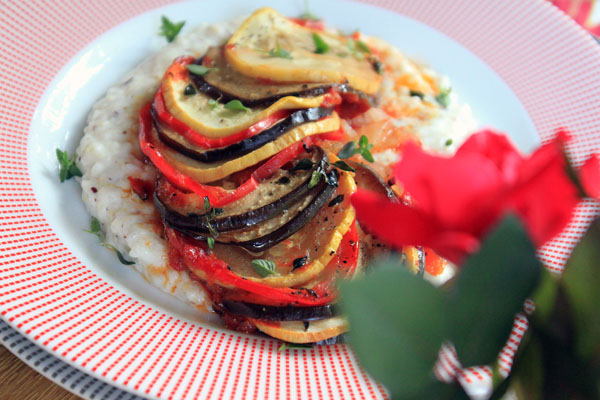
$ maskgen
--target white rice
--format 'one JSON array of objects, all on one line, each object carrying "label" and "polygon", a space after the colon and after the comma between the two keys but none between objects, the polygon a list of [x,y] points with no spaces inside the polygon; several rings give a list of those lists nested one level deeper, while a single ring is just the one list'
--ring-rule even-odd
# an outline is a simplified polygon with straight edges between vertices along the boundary
[{"label": "white rice", "polygon": [[[188,303],[203,309],[207,308],[207,298],[200,285],[190,279],[186,273],[169,268],[167,260],[167,246],[156,223],[159,218],[151,201],[143,201],[131,191],[128,176],[153,181],[156,173],[152,165],[144,162],[137,140],[138,112],[142,105],[151,100],[166,69],[176,57],[183,55],[201,56],[209,46],[221,44],[233,33],[242,20],[238,18],[221,24],[199,26],[188,33],[179,35],[176,40],[148,59],[122,78],[93,108],[88,118],[83,137],[77,150],[77,163],[83,173],[81,180],[83,200],[90,214],[100,221],[107,242],[112,244],[129,259],[133,260],[138,271],[150,283]],[[426,148],[447,152],[460,143],[474,126],[468,106],[460,106],[454,97],[450,107],[445,110],[436,109],[434,113],[426,118],[394,120],[395,124],[409,125],[417,132]],[[405,93],[399,94],[384,78],[384,86],[380,97],[402,97],[404,101],[416,101]],[[375,155],[378,161],[388,165],[398,159],[394,152],[388,150]],[[389,50],[399,64],[409,69],[410,64],[404,65],[406,59],[395,50]],[[448,138],[453,138],[453,145],[449,147],[444,144]]]}]

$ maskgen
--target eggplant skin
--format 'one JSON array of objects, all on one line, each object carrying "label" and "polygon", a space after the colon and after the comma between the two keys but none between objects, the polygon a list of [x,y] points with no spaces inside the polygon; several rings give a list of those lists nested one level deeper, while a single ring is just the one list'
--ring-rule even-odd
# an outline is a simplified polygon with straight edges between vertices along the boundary
[{"label": "eggplant skin", "polygon": [[269,306],[258,304],[234,301],[223,299],[221,303],[215,306],[235,315],[267,321],[308,321],[329,318],[335,315],[335,311],[332,305],[309,307],[283,306]]},{"label": "eggplant skin", "polygon": [[196,148],[188,147],[181,143],[169,137],[164,130],[156,117],[155,112],[151,109],[154,125],[160,139],[166,144],[182,154],[198,161],[205,163],[211,163],[230,160],[243,156],[255,150],[276,139],[283,134],[296,127],[305,123],[317,121],[332,114],[334,107],[314,107],[295,111],[286,118],[282,120],[273,126],[255,135],[228,146],[212,150],[201,151]]},{"label": "eggplant skin", "polygon": [[243,242],[237,242],[225,243],[236,245],[242,247],[250,252],[256,253],[261,252],[276,245],[289,237],[298,231],[314,218],[321,208],[327,204],[333,195],[338,184],[339,174],[335,168],[327,173],[318,186],[322,187],[320,192],[311,203],[298,213],[292,220],[270,233],[261,237]]},{"label": "eggplant skin", "polygon": [[[324,151],[319,147],[313,146],[308,148],[309,152],[315,151],[317,158],[313,165],[313,167],[308,174],[308,178],[298,186],[278,199],[268,204],[241,214],[212,219],[209,224],[218,232],[225,232],[254,226],[278,215],[284,210],[297,202],[302,200],[306,195],[310,195],[318,191],[320,187],[309,188],[308,184],[311,178],[312,171],[318,168],[324,168],[329,161]],[[164,194],[159,190],[154,190],[154,202],[156,207],[161,215],[164,222],[170,227],[174,229],[202,233],[207,233],[210,231],[206,217],[206,214],[183,214],[168,206],[168,198],[164,202],[161,198]]]}]

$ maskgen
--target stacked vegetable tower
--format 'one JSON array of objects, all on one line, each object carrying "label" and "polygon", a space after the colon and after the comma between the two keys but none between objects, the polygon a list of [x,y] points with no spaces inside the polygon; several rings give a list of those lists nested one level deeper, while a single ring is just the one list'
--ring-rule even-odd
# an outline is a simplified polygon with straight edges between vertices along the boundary
[{"label": "stacked vegetable tower", "polygon": [[346,330],[345,319],[336,315],[332,306],[336,299],[335,279],[353,277],[366,255],[360,244],[364,234],[357,225],[350,198],[358,183],[386,190],[385,185],[360,165],[349,166],[327,150],[330,144],[345,139],[339,118],[354,116],[366,110],[381,83],[377,59],[348,56],[348,38],[302,26],[265,7],[250,16],[224,46],[211,48],[200,58],[180,57],[167,69],[153,102],[140,111],[140,146],[160,172],[154,192],[154,202],[162,217],[169,246],[169,260],[173,268],[187,270],[208,292],[215,310],[230,328],[245,332],[260,331],[285,341],[303,343],[332,340]]}]

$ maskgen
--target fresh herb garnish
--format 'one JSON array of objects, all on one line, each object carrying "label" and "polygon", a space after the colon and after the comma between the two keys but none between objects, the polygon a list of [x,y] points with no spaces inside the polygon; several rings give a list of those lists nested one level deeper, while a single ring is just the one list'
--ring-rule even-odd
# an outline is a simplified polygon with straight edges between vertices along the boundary
[{"label": "fresh herb garnish", "polygon": [[297,258],[293,260],[293,270],[295,270],[305,265],[307,260],[308,256],[304,256],[304,257]]},{"label": "fresh herb garnish", "polygon": [[414,90],[410,90],[409,94],[410,94],[411,97],[417,97],[421,99],[422,101],[424,98],[424,94],[422,92]]},{"label": "fresh herb garnish", "polygon": [[256,259],[252,261],[252,266],[257,273],[262,277],[266,277],[275,273],[276,264],[272,261],[263,259]]},{"label": "fresh herb garnish", "polygon": [[309,2],[310,1],[306,0],[304,2],[304,13],[299,16],[300,19],[305,20],[310,20],[317,21],[321,20],[321,18],[312,13],[309,9]]},{"label": "fresh herb garnish", "polygon": [[210,219],[207,219],[206,222],[207,228],[208,226],[209,234],[210,234],[212,238],[218,237],[219,235],[219,233],[213,226],[210,222]]},{"label": "fresh herb garnish", "polygon": [[207,242],[209,249],[213,249],[215,243],[215,239],[212,237],[207,237]]},{"label": "fresh herb garnish", "polygon": [[452,145],[453,141],[453,139],[447,139],[445,143],[445,146],[449,146]]},{"label": "fresh herb garnish", "polygon": [[312,348],[312,345],[308,344],[294,343],[282,342],[282,343],[278,349],[279,352],[283,351],[287,349],[308,349]]},{"label": "fresh herb garnish", "polygon": [[59,174],[60,181],[61,183],[73,177],[81,177],[82,173],[75,163],[75,158],[71,159],[69,158],[68,153],[57,148],[56,151],[56,155],[60,165]]},{"label": "fresh herb garnish", "polygon": [[303,158],[305,159],[300,160],[294,167],[290,169],[291,172],[301,170],[310,170],[313,166],[314,164],[312,160],[308,158]]},{"label": "fresh herb garnish", "polygon": [[316,33],[313,33],[312,36],[315,47],[316,48],[314,52],[317,54],[323,54],[329,51],[329,45],[323,40],[321,36]]},{"label": "fresh herb garnish", "polygon": [[268,56],[273,58],[277,58],[292,59],[291,53],[280,46],[279,41],[277,41],[276,44],[276,48],[268,51]]},{"label": "fresh herb garnish", "polygon": [[211,238],[214,246],[214,238],[218,237],[219,233],[213,226],[210,221],[214,219],[214,217],[219,215],[224,212],[224,208],[215,208],[211,207],[210,200],[208,196],[204,196],[203,209],[205,213],[203,216],[207,227],[211,236],[212,237],[207,237],[207,241],[211,250],[212,248],[209,238],[210,240]]},{"label": "fresh herb garnish", "polygon": [[356,40],[356,47],[361,51],[368,54],[371,54],[371,51],[367,45],[367,44],[360,40]]},{"label": "fresh herb garnish", "polygon": [[127,265],[131,265],[135,264],[135,263],[126,259],[123,255],[116,247],[109,243],[105,242],[101,229],[101,225],[99,221],[96,217],[93,217],[90,223],[90,230],[83,230],[96,236],[99,240],[101,245],[113,251],[116,255],[118,259],[122,264]]},{"label": "fresh herb garnish", "polygon": [[196,90],[192,84],[190,84],[186,86],[184,90],[184,95],[189,96],[194,95],[196,94]]},{"label": "fresh herb garnish", "polygon": [[160,36],[164,36],[169,43],[173,41],[179,33],[184,25],[186,21],[182,21],[175,23],[169,20],[166,16],[162,16],[162,23],[159,34]]},{"label": "fresh herb garnish", "polygon": [[356,59],[361,60],[365,57],[364,56],[363,52],[358,50],[357,47],[356,43],[353,39],[349,38],[347,40],[347,47],[349,51]]},{"label": "fresh herb garnish", "polygon": [[243,105],[243,103],[239,100],[235,99],[226,103],[224,106],[226,109],[234,111],[242,111],[246,112],[251,110],[247,107]]},{"label": "fresh herb garnish", "polygon": [[344,159],[352,157],[356,152],[356,143],[353,141],[346,143],[338,153],[337,156],[340,158]]},{"label": "fresh herb garnish", "polygon": [[208,212],[209,211],[211,207],[210,202],[210,200],[208,196],[204,196],[204,200],[203,207],[204,212]]},{"label": "fresh herb garnish", "polygon": [[323,177],[324,174],[323,173],[320,169],[318,169],[314,171],[313,172],[310,179],[310,180],[308,184],[308,188],[310,189],[314,187],[320,182]]},{"label": "fresh herb garnish", "polygon": [[336,205],[341,203],[344,199],[344,195],[342,194],[341,194],[337,196],[329,202],[328,207],[332,207]]},{"label": "fresh herb garnish", "polygon": [[194,64],[188,64],[186,68],[190,72],[195,75],[202,76],[203,76],[212,71],[214,71],[218,69],[219,68],[208,67],[202,66],[204,65]]},{"label": "fresh herb garnish", "polygon": [[366,135],[363,135],[359,138],[358,147],[355,142],[349,142],[345,144],[338,154],[338,157],[342,159],[349,158],[356,154],[360,154],[366,161],[371,162],[375,162],[370,150],[374,146],[368,143],[368,139]]},{"label": "fresh herb garnish", "polygon": [[351,166],[344,161],[343,160],[339,160],[333,163],[333,165],[339,169],[345,171],[352,172],[356,172],[356,170]]},{"label": "fresh herb garnish", "polygon": [[441,89],[438,95],[435,96],[435,99],[442,107],[447,108],[450,102],[450,96],[451,88],[446,88],[448,89]]},{"label": "fresh herb garnish", "polygon": [[211,110],[215,110],[220,103],[220,101],[222,97],[222,95],[220,95],[216,100],[214,99],[210,99],[208,100],[208,104],[211,109]]}]

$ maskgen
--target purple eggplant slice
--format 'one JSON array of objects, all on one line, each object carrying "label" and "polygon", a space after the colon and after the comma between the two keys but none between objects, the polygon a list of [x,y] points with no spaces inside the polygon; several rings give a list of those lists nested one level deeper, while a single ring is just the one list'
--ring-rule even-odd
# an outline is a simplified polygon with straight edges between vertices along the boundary
[{"label": "purple eggplant slice", "polygon": [[222,300],[220,304],[215,307],[220,308],[232,314],[250,318],[259,319],[266,321],[309,321],[323,319],[331,317],[335,315],[335,311],[332,305],[309,307],[283,306],[271,306],[227,300]]},{"label": "purple eggplant slice", "polygon": [[255,135],[225,147],[210,150],[206,150],[190,144],[181,136],[160,124],[157,119],[154,111],[151,109],[155,129],[160,139],[166,144],[182,154],[191,158],[205,163],[209,163],[225,161],[237,158],[247,154],[276,139],[283,134],[296,127],[304,123],[317,121],[329,115],[333,112],[333,108],[316,107],[296,111],[292,113],[286,118],[280,121],[271,127]]},{"label": "purple eggplant slice", "polygon": [[[209,220],[208,215],[203,208],[203,199],[197,199],[196,204],[183,206],[179,203],[171,201],[169,189],[163,190],[162,181],[159,179],[154,195],[154,202],[162,217],[164,222],[169,226],[176,229],[199,233],[209,233],[211,228],[219,233],[252,227],[272,218],[285,211],[289,212],[294,204],[314,198],[318,192],[318,187],[309,188],[309,182],[313,172],[319,168],[325,169],[328,159],[323,150],[318,147],[309,147],[311,158],[304,158],[296,162],[290,171],[281,171],[284,175],[280,178],[271,180],[261,183],[255,194],[260,195],[261,190],[265,192],[261,197],[267,198],[277,190],[280,195],[274,201],[246,211],[240,210],[240,204],[235,204],[237,214],[226,208],[223,216]],[[309,164],[312,166],[307,170],[292,170],[301,164]],[[288,183],[279,183],[284,177]],[[199,211],[198,207],[202,207]]]}]

